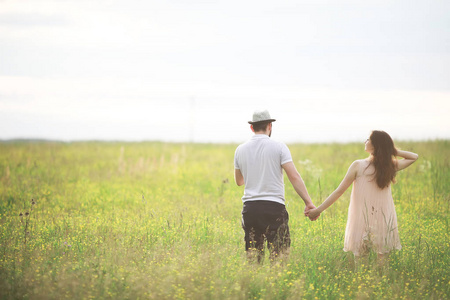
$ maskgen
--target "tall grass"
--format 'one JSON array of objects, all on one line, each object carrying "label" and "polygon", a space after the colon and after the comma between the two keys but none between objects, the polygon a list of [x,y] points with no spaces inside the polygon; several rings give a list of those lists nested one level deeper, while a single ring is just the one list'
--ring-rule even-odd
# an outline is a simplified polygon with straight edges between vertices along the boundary
[{"label": "tall grass", "polygon": [[[391,254],[389,264],[379,268],[374,253],[354,266],[352,255],[342,252],[350,189],[314,223],[303,217],[303,204],[286,178],[286,201],[289,213],[292,243],[290,257],[284,261],[259,265],[248,263],[244,252],[243,233],[240,222],[242,188],[233,184],[233,156],[236,145],[141,143],[49,143],[0,143],[0,299],[114,298],[119,299],[310,299],[442,299],[450,297],[449,246],[449,168],[450,146],[448,141],[397,143],[402,148],[419,153],[420,159],[412,166],[397,175],[398,183],[392,187],[398,217],[399,231],[403,249]],[[320,204],[338,185],[352,161],[366,156],[362,144],[330,144],[302,145],[289,145],[296,165],[302,176],[315,203]]]}]

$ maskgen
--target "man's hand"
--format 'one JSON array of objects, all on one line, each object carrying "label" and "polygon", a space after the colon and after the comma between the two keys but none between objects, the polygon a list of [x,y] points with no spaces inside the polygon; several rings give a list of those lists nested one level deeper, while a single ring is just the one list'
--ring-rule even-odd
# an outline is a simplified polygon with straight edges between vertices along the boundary
[{"label": "man's hand", "polygon": [[304,215],[310,218],[311,221],[314,221],[318,219],[320,215],[320,213],[316,216],[313,218],[311,217],[309,213],[313,210],[317,210],[315,206],[311,203],[312,204],[308,204],[305,206]]}]

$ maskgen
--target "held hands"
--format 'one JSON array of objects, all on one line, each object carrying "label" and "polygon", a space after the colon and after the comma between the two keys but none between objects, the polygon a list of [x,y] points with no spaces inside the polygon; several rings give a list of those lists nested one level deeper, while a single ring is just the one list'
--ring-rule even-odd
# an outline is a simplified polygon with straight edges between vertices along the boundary
[{"label": "held hands", "polygon": [[314,209],[312,209],[308,211],[308,212],[304,214],[309,217],[311,221],[317,220],[319,218],[320,214],[319,210],[316,208]]},{"label": "held hands", "polygon": [[[318,219],[320,215],[317,208],[311,203],[312,204],[308,204],[305,206],[304,215],[310,218],[311,221],[314,221]],[[314,213],[312,216],[311,212],[315,212]]]}]

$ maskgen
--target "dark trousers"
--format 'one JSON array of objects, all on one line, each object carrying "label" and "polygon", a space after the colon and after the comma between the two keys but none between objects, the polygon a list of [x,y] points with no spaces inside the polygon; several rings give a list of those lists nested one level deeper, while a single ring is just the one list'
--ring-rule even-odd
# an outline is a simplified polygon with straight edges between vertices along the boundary
[{"label": "dark trousers", "polygon": [[269,249],[271,259],[273,259],[290,248],[290,238],[288,222],[289,218],[285,205],[271,201],[257,200],[259,201],[248,201],[244,202],[242,213],[242,227],[245,232],[245,248],[247,253],[256,251],[258,262],[261,262],[264,256],[264,246],[266,240],[267,242],[267,248]]}]

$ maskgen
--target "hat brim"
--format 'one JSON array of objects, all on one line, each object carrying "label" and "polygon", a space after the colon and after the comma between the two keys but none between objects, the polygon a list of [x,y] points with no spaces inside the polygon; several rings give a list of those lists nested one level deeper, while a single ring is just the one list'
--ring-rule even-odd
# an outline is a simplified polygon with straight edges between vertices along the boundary
[{"label": "hat brim", "polygon": [[253,125],[254,124],[270,123],[276,121],[276,119],[269,119],[267,120],[258,121],[254,122],[252,121],[248,121],[248,123]]}]

